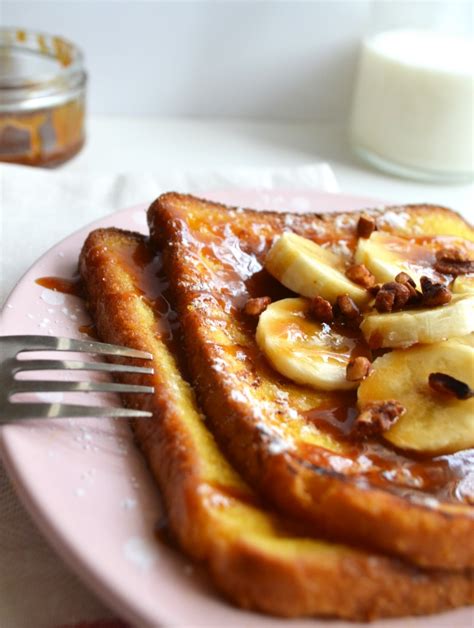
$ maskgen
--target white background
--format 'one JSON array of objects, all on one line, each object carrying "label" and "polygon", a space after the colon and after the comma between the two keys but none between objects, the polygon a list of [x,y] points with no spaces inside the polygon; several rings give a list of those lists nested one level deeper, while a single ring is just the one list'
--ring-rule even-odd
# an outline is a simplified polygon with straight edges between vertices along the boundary
[{"label": "white background", "polygon": [[165,116],[219,116],[275,119],[331,121],[345,119],[348,111],[359,42],[368,32],[393,27],[422,26],[461,32],[472,32],[473,3],[468,0],[450,0],[446,2],[382,0],[266,1],[189,1],[87,0],[2,0],[0,12],[3,25],[31,28],[65,36],[80,44],[85,53],[90,76],[89,104],[91,113],[120,114],[143,114]]}]

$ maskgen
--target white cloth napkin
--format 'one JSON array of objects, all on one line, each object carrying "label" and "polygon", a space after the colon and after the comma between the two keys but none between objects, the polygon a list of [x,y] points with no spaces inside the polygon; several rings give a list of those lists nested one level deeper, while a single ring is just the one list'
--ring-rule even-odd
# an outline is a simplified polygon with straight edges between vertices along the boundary
[{"label": "white cloth napkin", "polygon": [[[211,189],[239,187],[318,189],[329,192],[338,192],[338,185],[331,169],[325,162],[296,168],[260,169],[237,169],[222,171],[207,171],[129,174],[117,174],[94,176],[42,170],[10,165],[0,165],[0,275],[1,281],[0,304],[13,286],[33,262],[52,245],[75,230],[100,217],[135,204],[150,202],[161,193],[172,190],[197,193]],[[0,466],[0,628],[55,628],[62,625],[79,628],[118,628],[125,625],[118,620],[106,621],[114,615],[84,587],[47,545],[18,500],[4,471]]]}]

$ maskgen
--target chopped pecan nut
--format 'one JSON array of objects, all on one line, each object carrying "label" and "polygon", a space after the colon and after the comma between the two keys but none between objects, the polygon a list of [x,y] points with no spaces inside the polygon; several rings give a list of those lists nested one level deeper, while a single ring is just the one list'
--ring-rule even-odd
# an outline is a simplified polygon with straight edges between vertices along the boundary
[{"label": "chopped pecan nut", "polygon": [[376,224],[374,218],[371,217],[363,213],[358,220],[357,229],[357,235],[362,238],[369,238],[372,233],[376,228]]},{"label": "chopped pecan nut", "polygon": [[461,274],[474,273],[474,260],[470,259],[467,253],[457,248],[443,248],[436,253],[436,261],[434,268],[439,272],[456,276]]},{"label": "chopped pecan nut", "polygon": [[394,305],[395,309],[401,309],[407,303],[410,298],[412,294],[411,286],[403,284],[396,282],[389,282],[383,286],[383,288],[394,292],[395,298]]},{"label": "chopped pecan nut", "polygon": [[458,248],[454,247],[447,247],[443,248],[436,252],[436,260],[440,261],[442,260],[446,260],[454,262],[461,262],[470,261],[469,256],[466,252]]},{"label": "chopped pecan nut", "polygon": [[342,317],[350,320],[354,320],[360,318],[360,310],[352,299],[346,294],[338,296],[336,302],[338,310]]},{"label": "chopped pecan nut", "polygon": [[407,410],[396,400],[386,400],[388,401],[372,402],[364,406],[362,411],[355,420],[352,430],[355,436],[364,437],[377,436],[391,428]]},{"label": "chopped pecan nut", "polygon": [[448,303],[451,301],[452,295],[448,287],[441,283],[433,282],[429,277],[423,276],[420,281],[422,292],[422,305],[426,307],[434,307]]},{"label": "chopped pecan nut", "polygon": [[244,313],[253,316],[258,316],[263,313],[268,306],[271,302],[271,298],[267,296],[263,297],[253,298],[249,298],[244,307]]},{"label": "chopped pecan nut", "polygon": [[368,287],[368,291],[371,295],[376,296],[381,288],[382,288],[382,284],[380,283],[376,283],[376,284],[369,288]]},{"label": "chopped pecan nut", "polygon": [[390,291],[384,290],[383,286],[377,293],[374,305],[378,312],[390,312],[393,310],[395,299],[395,293]]},{"label": "chopped pecan nut", "polygon": [[415,288],[416,286],[415,282],[407,273],[402,271],[395,277],[395,281],[401,284],[405,285],[409,285]]},{"label": "chopped pecan nut", "polygon": [[[415,289],[413,289],[413,291],[408,302],[409,307],[410,306],[414,306],[422,304],[423,299],[423,295],[422,294],[419,290]],[[409,286],[410,290],[413,287]]]},{"label": "chopped pecan nut", "polygon": [[371,373],[372,369],[371,363],[368,358],[362,356],[358,356],[358,357],[351,359],[348,364],[346,370],[346,379],[349,381],[361,381],[367,377]]},{"label": "chopped pecan nut", "polygon": [[434,266],[435,270],[441,273],[445,274],[449,274],[455,276],[467,274],[474,273],[474,261],[454,262],[444,260],[442,261],[437,261]]},{"label": "chopped pecan nut", "polygon": [[346,276],[352,281],[366,288],[371,288],[375,283],[375,279],[374,275],[370,272],[364,264],[357,264],[349,267],[346,271]]},{"label": "chopped pecan nut", "polygon": [[414,305],[418,303],[421,299],[421,293],[416,290],[416,286],[415,282],[408,274],[404,272],[400,272],[395,278],[396,282],[406,287],[410,291],[410,296],[407,302],[410,305]]},{"label": "chopped pecan nut", "polygon": [[310,313],[314,318],[320,322],[331,323],[334,319],[334,315],[332,306],[330,302],[320,296],[316,296],[311,300],[310,307]]},{"label": "chopped pecan nut", "polygon": [[376,295],[375,304],[375,308],[380,312],[388,312],[401,309],[406,305],[412,295],[412,292],[408,286],[404,284],[396,282],[388,282],[383,285]]},{"label": "chopped pecan nut", "polygon": [[430,374],[428,381],[431,389],[437,392],[450,397],[454,397],[460,400],[466,400],[471,398],[474,396],[474,392],[469,385],[453,377],[443,373],[437,372]]}]

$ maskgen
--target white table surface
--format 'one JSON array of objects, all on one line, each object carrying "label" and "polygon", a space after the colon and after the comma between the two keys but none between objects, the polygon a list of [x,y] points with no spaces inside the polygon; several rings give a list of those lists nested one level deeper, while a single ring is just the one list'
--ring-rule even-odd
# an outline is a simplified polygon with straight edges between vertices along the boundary
[{"label": "white table surface", "polygon": [[[109,175],[115,173],[160,173],[172,171],[232,167],[293,167],[323,161],[328,162],[334,170],[341,192],[398,203],[425,202],[445,205],[463,213],[468,218],[474,218],[474,185],[435,185],[400,179],[382,174],[367,167],[352,156],[346,141],[344,128],[333,124],[264,122],[259,121],[110,116],[91,116],[88,121],[86,145],[78,156],[53,172],[92,175]],[[37,257],[55,243],[77,229],[102,215],[100,208],[87,208],[78,212],[65,207],[63,211],[43,211],[24,203],[15,204],[15,213],[1,212],[0,235],[3,250],[1,303],[15,283]],[[151,202],[144,190],[143,197],[134,196],[134,202]],[[25,239],[25,228],[29,237],[28,246],[17,246]]]},{"label": "white table surface", "polygon": [[446,205],[460,211],[471,210],[474,217],[474,185],[440,185],[415,182],[385,175],[369,168],[353,157],[347,144],[345,130],[340,125],[316,123],[291,123],[233,120],[220,120],[108,116],[92,116],[88,124],[88,141],[83,151],[62,169],[72,172],[97,172],[183,169],[243,166],[297,166],[320,160],[328,161],[334,170],[340,185],[341,192],[391,200],[397,203],[428,202]]}]

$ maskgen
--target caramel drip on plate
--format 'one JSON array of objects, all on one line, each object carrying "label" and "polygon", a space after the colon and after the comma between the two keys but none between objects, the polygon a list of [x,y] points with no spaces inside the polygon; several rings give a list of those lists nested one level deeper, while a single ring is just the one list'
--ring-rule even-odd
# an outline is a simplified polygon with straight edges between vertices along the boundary
[{"label": "caramel drip on plate", "polygon": [[34,281],[39,285],[48,289],[62,293],[82,297],[82,287],[79,279],[70,279],[61,277],[49,276],[38,278]]}]

